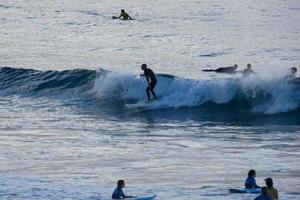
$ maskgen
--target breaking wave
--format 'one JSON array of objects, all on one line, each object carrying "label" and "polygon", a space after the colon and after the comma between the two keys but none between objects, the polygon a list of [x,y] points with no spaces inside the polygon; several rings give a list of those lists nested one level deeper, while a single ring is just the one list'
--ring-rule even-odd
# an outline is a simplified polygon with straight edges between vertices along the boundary
[{"label": "breaking wave", "polygon": [[[158,74],[158,83],[155,89],[160,100],[149,104],[148,109],[175,109],[185,107],[190,107],[190,108],[215,104],[222,106],[241,110],[247,112],[271,114],[294,111],[298,112],[300,103],[300,79],[288,80],[279,79],[273,80],[264,80],[256,78],[244,79],[228,79],[196,80],[181,78],[166,74]],[[93,70],[80,69],[60,71],[42,71],[30,69],[24,69],[5,67],[0,68],[0,95],[35,95],[39,96],[43,95],[50,96],[64,95],[64,99],[74,95],[79,98],[83,95],[102,100],[111,103],[125,104],[134,103],[145,100],[146,96],[145,92],[146,82],[144,77],[127,73],[120,73],[108,71],[103,69]]]}]

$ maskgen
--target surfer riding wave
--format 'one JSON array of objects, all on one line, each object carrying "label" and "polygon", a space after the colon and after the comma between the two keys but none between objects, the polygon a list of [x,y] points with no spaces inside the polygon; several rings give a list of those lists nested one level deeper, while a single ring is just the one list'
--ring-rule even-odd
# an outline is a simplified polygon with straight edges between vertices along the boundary
[{"label": "surfer riding wave", "polygon": [[152,100],[150,98],[150,92],[151,92],[155,100],[156,98],[157,100],[157,97],[154,91],[154,89],[157,83],[157,79],[153,71],[149,68],[148,68],[146,64],[142,64],[141,67],[141,68],[144,72],[144,75],[146,78],[148,85],[146,89],[146,92],[148,100],[148,101]]}]

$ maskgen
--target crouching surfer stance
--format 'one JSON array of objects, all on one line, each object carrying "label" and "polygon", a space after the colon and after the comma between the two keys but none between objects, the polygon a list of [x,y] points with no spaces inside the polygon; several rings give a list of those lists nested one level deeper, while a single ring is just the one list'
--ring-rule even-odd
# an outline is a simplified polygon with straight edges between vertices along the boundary
[{"label": "crouching surfer stance", "polygon": [[146,89],[146,90],[148,101],[150,101],[150,92],[151,92],[155,100],[156,98],[157,100],[157,97],[154,91],[155,85],[156,87],[157,80],[155,75],[153,71],[149,68],[148,69],[146,64],[142,64],[141,67],[141,68],[144,72],[144,75],[146,78],[148,85]]}]

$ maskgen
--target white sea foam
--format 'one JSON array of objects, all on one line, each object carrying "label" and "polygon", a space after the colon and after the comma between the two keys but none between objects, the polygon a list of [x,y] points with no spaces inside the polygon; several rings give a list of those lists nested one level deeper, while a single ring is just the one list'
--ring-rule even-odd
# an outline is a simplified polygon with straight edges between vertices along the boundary
[{"label": "white sea foam", "polygon": [[[270,114],[291,111],[299,108],[300,96],[298,91],[299,83],[281,79],[262,79],[258,77],[253,77],[246,79],[229,79],[203,80],[195,80],[176,77],[172,78],[158,76],[158,83],[155,89],[161,100],[149,104],[148,109],[176,108],[183,107],[191,107],[200,106],[206,103],[224,104],[225,107],[234,100],[243,107],[250,105],[250,111],[254,112]],[[142,101],[146,99],[146,95],[145,91],[146,85],[145,77],[136,76],[129,74],[110,72],[105,73],[107,74],[102,75],[95,80],[95,84],[93,89],[98,98],[116,98],[124,100]]]}]

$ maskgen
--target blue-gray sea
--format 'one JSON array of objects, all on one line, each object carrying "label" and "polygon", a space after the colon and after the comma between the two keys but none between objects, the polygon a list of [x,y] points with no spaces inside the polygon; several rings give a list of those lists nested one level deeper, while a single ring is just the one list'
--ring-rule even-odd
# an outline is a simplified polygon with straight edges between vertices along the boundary
[{"label": "blue-gray sea", "polygon": [[[157,200],[232,200],[253,200],[257,194],[230,194],[228,188],[242,188],[249,169],[256,169],[256,180],[259,186],[265,186],[264,178],[272,177],[279,194],[280,200],[300,200],[300,79],[284,79],[292,66],[300,69],[300,0],[143,0],[109,0],[50,0],[0,0],[0,199],[18,200],[35,199],[109,200],[118,180],[123,178],[126,183],[125,194],[143,196],[157,193]],[[139,65],[145,62],[157,74],[158,82],[155,89],[160,99],[142,108],[133,108],[127,105],[146,101],[145,89],[147,84]],[[256,73],[245,79],[241,73],[231,74],[221,74],[201,71],[239,64],[238,71],[243,70],[249,62]],[[111,18],[119,15],[122,8],[136,20],[126,21]]]}]

